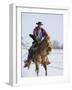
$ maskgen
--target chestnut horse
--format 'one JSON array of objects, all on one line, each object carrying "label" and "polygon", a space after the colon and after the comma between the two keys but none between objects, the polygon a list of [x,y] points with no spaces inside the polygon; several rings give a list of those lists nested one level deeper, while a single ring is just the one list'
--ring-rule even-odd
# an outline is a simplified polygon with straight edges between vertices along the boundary
[{"label": "chestnut horse", "polygon": [[24,67],[28,67],[28,69],[29,69],[31,62],[35,63],[36,70],[35,68],[35,70],[37,74],[38,77],[39,73],[39,67],[40,63],[44,68],[45,70],[45,74],[47,77],[47,65],[50,64],[49,60],[48,59],[48,55],[52,48],[51,47],[50,39],[49,36],[45,36],[44,38],[38,46],[38,47],[35,48],[33,54],[32,53],[32,58],[31,59],[27,58],[27,61],[26,59]]}]

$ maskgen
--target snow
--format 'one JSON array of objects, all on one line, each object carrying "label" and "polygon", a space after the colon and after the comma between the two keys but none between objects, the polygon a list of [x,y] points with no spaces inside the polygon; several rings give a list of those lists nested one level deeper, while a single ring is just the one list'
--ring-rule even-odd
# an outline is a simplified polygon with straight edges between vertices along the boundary
[{"label": "snow", "polygon": [[[49,61],[52,63],[46,67],[49,69],[47,70],[48,74],[48,76],[59,76],[63,75],[63,50],[52,50],[52,52],[48,55]],[[29,71],[28,68],[24,68],[24,60],[26,60],[28,54],[28,50],[22,49],[22,77],[35,77],[36,75],[35,68],[35,64],[31,64]],[[40,65],[39,68],[39,76],[45,76],[45,71],[43,67],[43,66]]]}]

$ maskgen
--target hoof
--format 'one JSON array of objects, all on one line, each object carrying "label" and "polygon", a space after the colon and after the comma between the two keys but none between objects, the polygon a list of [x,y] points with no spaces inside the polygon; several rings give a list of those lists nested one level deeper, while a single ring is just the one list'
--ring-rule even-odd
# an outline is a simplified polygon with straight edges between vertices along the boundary
[{"label": "hoof", "polygon": [[47,64],[47,65],[50,64],[51,64],[49,60]]},{"label": "hoof", "polygon": [[51,64],[49,60],[48,64]]}]

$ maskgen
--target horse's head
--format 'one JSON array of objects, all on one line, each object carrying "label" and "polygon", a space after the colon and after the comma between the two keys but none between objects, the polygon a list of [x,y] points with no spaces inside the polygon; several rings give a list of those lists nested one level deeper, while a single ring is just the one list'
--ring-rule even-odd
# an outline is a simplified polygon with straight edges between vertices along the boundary
[{"label": "horse's head", "polygon": [[46,51],[46,53],[51,51],[52,48],[51,47],[50,37],[49,36],[45,36],[44,38],[38,46],[38,49],[40,53],[42,53]]},{"label": "horse's head", "polygon": [[45,36],[44,39],[44,40],[48,45],[50,41],[50,37],[49,36]]}]

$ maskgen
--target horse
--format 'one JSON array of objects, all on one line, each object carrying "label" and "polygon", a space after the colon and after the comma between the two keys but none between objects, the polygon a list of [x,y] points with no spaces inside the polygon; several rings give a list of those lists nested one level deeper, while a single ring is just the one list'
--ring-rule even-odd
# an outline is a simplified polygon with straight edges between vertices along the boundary
[{"label": "horse", "polygon": [[48,57],[49,54],[52,49],[51,45],[50,38],[49,36],[45,36],[44,38],[38,46],[38,47],[35,48],[33,52],[32,57],[31,59],[27,58],[27,60],[25,62],[24,68],[27,67],[28,67],[29,70],[31,63],[31,62],[35,63],[35,70],[37,74],[38,77],[39,75],[39,66],[40,64],[44,67],[45,71],[45,76],[47,76],[47,65],[50,64]]}]

